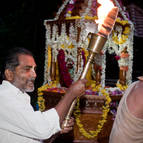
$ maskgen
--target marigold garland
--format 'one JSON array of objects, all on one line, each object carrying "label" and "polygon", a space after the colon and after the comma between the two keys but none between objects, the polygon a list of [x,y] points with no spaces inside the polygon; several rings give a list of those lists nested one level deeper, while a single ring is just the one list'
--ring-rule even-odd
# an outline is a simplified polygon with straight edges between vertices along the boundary
[{"label": "marigold garland", "polygon": [[45,99],[43,97],[43,91],[44,91],[49,88],[57,87],[57,82],[55,81],[51,81],[51,83],[50,81],[48,85],[48,83],[38,88],[37,92],[38,94],[38,103],[39,109],[40,111],[44,111],[46,107],[45,106]]},{"label": "marigold garland", "polygon": [[117,87],[122,91],[125,91],[128,87],[128,85],[124,85],[117,83],[116,86]]},{"label": "marigold garland", "polygon": [[48,48],[48,52],[46,53],[48,56],[47,68],[47,72],[49,72],[49,69],[51,65],[51,60],[52,50],[50,46]]},{"label": "marigold garland", "polygon": [[87,138],[88,138],[88,139],[97,137],[97,136],[101,131],[105,122],[107,121],[107,117],[109,110],[110,110],[109,105],[111,101],[111,99],[108,92],[107,93],[105,89],[101,89],[101,91],[100,91],[102,95],[106,97],[106,101],[104,106],[103,104],[102,110],[103,109],[102,119],[100,120],[99,121],[97,127],[97,129],[95,130],[86,131],[84,128],[84,127],[80,120],[80,112],[79,103],[79,99],[77,99],[77,104],[76,109],[74,113],[76,123],[79,128],[80,133]]},{"label": "marigold garland", "polygon": [[38,88],[38,103],[39,109],[40,111],[44,111],[45,109],[45,103],[44,105],[45,100],[42,95],[43,95],[43,92],[41,92],[48,88],[48,84],[46,84]]},{"label": "marigold garland", "polygon": [[114,42],[118,45],[125,43],[128,38],[128,35],[126,35],[122,34],[120,38],[117,38],[119,37],[114,34],[115,31],[113,31],[112,38]]},{"label": "marigold garland", "polygon": [[[125,26],[125,27],[123,31],[122,30],[122,34],[120,38],[115,34],[117,33],[114,29],[112,32],[112,38],[115,44],[116,43],[118,45],[122,44],[126,42],[129,36],[131,30],[130,29],[128,21],[124,20],[120,20],[118,17],[116,20],[116,22],[123,26]],[[124,25],[128,25],[126,26]]]},{"label": "marigold garland", "polygon": [[[97,20],[99,18],[96,16],[92,17],[87,15],[87,16],[84,17],[84,19],[89,20]],[[78,19],[82,19],[82,17],[78,16],[69,16],[71,17],[66,17],[66,20]]]}]

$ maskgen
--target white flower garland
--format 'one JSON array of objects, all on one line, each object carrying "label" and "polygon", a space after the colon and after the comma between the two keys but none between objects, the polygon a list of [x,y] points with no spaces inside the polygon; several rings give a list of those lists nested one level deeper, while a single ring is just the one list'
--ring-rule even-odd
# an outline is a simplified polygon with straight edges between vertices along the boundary
[{"label": "white flower garland", "polygon": [[104,89],[105,85],[105,80],[106,76],[105,78],[106,74],[105,75],[106,67],[106,53],[105,55],[106,51],[106,48],[107,50],[106,45],[106,43],[103,49],[103,53],[102,62],[102,68],[101,81],[101,85]]},{"label": "white flower garland", "polygon": [[81,16],[83,20],[85,16],[90,15],[90,9],[92,5],[92,0],[87,0],[86,3],[88,4],[86,8],[84,13],[81,13]]},{"label": "white flower garland", "polygon": [[[66,32],[66,24],[64,23],[62,24],[61,31],[61,35],[58,35],[58,28],[56,24],[55,23],[52,29],[51,29],[50,25],[46,23],[48,21],[53,21],[58,20],[59,17],[64,8],[66,7],[68,3],[74,3],[73,0],[65,0],[63,4],[59,9],[57,13],[55,18],[51,20],[45,20],[46,31],[46,51],[45,56],[44,77],[44,83],[51,80],[50,77],[49,73],[46,67],[47,67],[47,63],[46,59],[48,59],[47,52],[48,45],[52,48],[54,52],[53,52],[55,59],[54,58],[55,62],[58,59],[56,59],[58,52],[61,47],[65,52],[67,57],[68,55],[72,56],[72,60],[74,61],[74,67],[76,70],[77,66],[77,47],[81,47],[87,50],[89,42],[88,35],[89,33],[85,30],[86,28],[86,24],[90,23],[91,22],[87,21],[84,20],[85,16],[89,16],[91,15],[91,11],[90,9],[92,5],[92,0],[86,1],[83,2],[87,3],[87,6],[83,12],[84,13],[80,13],[81,19],[75,20],[75,24],[74,26],[72,22],[70,25],[69,30],[69,38]],[[115,53],[116,55],[120,55],[124,48],[127,47],[127,52],[128,52],[130,56],[129,57],[126,61],[122,59],[118,61],[119,66],[124,65],[128,65],[128,71],[126,76],[127,82],[129,85],[132,81],[132,74],[133,54],[133,33],[134,27],[132,23],[127,17],[125,11],[121,7],[117,0],[114,0],[117,7],[119,7],[119,11],[124,19],[125,20],[127,20],[130,25],[131,30],[127,40],[122,44],[117,45],[112,39],[110,35],[104,47],[104,52],[105,53],[107,49],[110,54]],[[101,80],[102,86],[105,86],[105,81],[106,61],[106,56],[105,54],[103,55],[102,66],[102,73]],[[75,76],[74,80],[78,79],[78,78],[83,70],[83,67],[79,66],[78,71],[75,75]],[[77,28],[80,27],[81,29],[78,42],[76,41],[77,37]],[[67,48],[72,45],[74,46],[74,48]],[[121,34],[122,29],[118,29]],[[83,65],[83,61],[81,59],[81,65]],[[118,38],[120,38],[120,34],[119,35],[118,33]]]}]

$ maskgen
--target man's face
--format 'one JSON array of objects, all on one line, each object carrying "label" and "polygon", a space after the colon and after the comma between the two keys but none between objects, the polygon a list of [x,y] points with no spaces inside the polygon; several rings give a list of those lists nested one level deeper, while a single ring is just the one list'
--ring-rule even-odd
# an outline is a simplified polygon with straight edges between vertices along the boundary
[{"label": "man's face", "polygon": [[30,92],[34,91],[34,83],[36,76],[36,71],[35,73],[36,65],[35,61],[33,57],[29,55],[19,55],[19,65],[16,67],[14,72],[13,73],[13,79],[12,83],[18,88],[22,91],[25,92]]}]

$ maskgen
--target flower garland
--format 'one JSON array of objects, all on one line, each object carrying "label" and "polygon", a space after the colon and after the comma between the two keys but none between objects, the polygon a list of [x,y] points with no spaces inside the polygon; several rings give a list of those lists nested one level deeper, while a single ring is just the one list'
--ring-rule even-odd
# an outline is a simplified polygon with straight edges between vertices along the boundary
[{"label": "flower garland", "polygon": [[[97,19],[96,14],[97,16],[97,10],[96,12],[97,6],[97,1],[95,0],[84,1],[84,3],[86,7],[82,7],[81,11],[80,11],[79,15],[73,15],[72,11],[77,3],[75,2],[78,0],[65,0],[61,6],[58,10],[54,19],[45,20],[44,23],[46,27],[47,30],[46,35],[46,48],[47,50],[48,45],[57,52],[62,46],[60,45],[64,45],[65,49],[64,50],[68,47],[69,44],[73,44],[74,47],[72,50],[76,50],[74,48],[81,47],[82,47],[87,50],[88,45],[87,34],[88,34],[85,29],[85,25],[87,21],[91,22],[92,20]],[[132,46],[133,26],[132,22],[128,19],[127,14],[125,11],[125,7],[121,6],[121,5],[118,0],[114,0],[115,6],[119,7],[119,11],[123,19],[117,19],[117,24],[122,26],[120,27],[124,28],[118,33],[118,31],[114,30],[112,35],[110,37],[111,41],[108,40],[106,45],[109,47],[112,47],[112,53],[116,48],[118,53],[115,54],[119,55],[121,50],[119,50],[123,48],[127,45],[128,48],[131,52],[129,52],[129,63],[127,75],[127,80],[130,84],[131,81],[132,67]],[[81,31],[79,35],[79,41],[77,41],[71,37],[70,36],[68,41],[66,38],[67,36],[66,29],[65,32],[60,35],[56,34],[58,33],[57,28],[56,26],[48,26],[48,22],[54,21],[59,19],[59,15],[63,14],[64,19],[75,19],[75,28],[81,27]],[[101,81],[103,88],[105,84],[105,74],[106,62],[105,55],[104,55],[102,64],[103,70],[102,68]],[[46,57],[45,61],[44,80],[44,84],[48,82],[46,81],[51,81],[48,70],[47,65],[47,56],[44,57]],[[71,33],[73,34],[71,35],[77,35],[77,29],[75,29],[75,31]],[[52,45],[57,44],[57,47]],[[65,8],[65,14],[63,11]],[[74,66],[76,67],[76,61]],[[73,80],[74,80],[78,78],[74,78]],[[70,33],[70,31],[67,32]],[[74,76],[77,77],[77,75]]]},{"label": "flower garland", "polygon": [[128,38],[128,35],[125,35],[123,33],[119,39],[118,37],[114,32],[116,31],[113,31],[112,38],[114,42],[118,45],[125,43]]},{"label": "flower garland", "polygon": [[49,88],[49,89],[53,88],[57,88],[57,82],[55,81],[50,81],[50,82],[46,84],[41,86],[42,87],[39,87],[37,91],[38,97],[38,104],[40,111],[44,111],[46,107],[45,106],[45,99],[43,97],[43,91],[44,91]]},{"label": "flower garland", "polygon": [[44,85],[40,87],[39,86],[37,93],[38,91],[38,103],[39,109],[40,111],[44,111],[45,109],[45,103],[44,105],[45,100],[42,95],[43,95],[43,92],[41,92],[48,88],[48,84],[46,84]]},{"label": "flower garland", "polygon": [[125,91],[128,87],[128,85],[124,85],[117,83],[116,86],[117,87],[122,91]]},{"label": "flower garland", "polygon": [[[66,17],[66,20],[78,19],[82,19],[83,17],[79,16],[69,16],[71,17]],[[87,15],[88,16],[84,16],[84,18],[84,19],[89,20],[97,20],[98,19],[97,16],[92,17]]]},{"label": "flower garland", "polygon": [[[115,27],[116,29],[115,28],[112,32],[112,39],[114,42],[115,43],[118,45],[122,44],[126,42],[129,36],[131,29],[130,31],[130,27],[128,21],[124,20],[121,21],[118,17],[116,21],[118,24],[120,24]],[[116,34],[119,33],[118,32],[123,34],[120,35]]]},{"label": "flower garland", "polygon": [[50,74],[50,70],[52,58],[51,54],[52,56],[51,52],[52,54],[52,49],[48,44],[48,48],[46,48],[45,54],[45,58],[48,60],[45,60],[45,64],[44,69],[45,73],[44,71],[44,84],[46,84],[46,82],[50,82],[51,80]]},{"label": "flower garland", "polygon": [[102,119],[100,120],[99,121],[97,127],[97,129],[95,130],[86,131],[84,128],[84,127],[80,120],[80,112],[79,103],[79,99],[77,100],[77,104],[76,109],[74,113],[76,123],[79,128],[80,133],[87,138],[88,138],[88,139],[97,137],[97,136],[101,131],[105,122],[107,121],[107,116],[110,109],[109,106],[111,105],[109,105],[111,101],[111,99],[108,92],[107,93],[105,89],[101,89],[101,91],[100,91],[102,95],[106,97],[106,101],[104,106],[103,104],[102,110],[103,109]]}]

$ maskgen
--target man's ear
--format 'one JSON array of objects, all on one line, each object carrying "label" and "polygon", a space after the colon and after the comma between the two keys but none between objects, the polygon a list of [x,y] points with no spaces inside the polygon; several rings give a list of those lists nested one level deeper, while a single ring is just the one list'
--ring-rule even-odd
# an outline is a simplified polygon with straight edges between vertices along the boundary
[{"label": "man's ear", "polygon": [[12,81],[13,79],[13,73],[10,69],[6,69],[5,72],[5,76],[8,81]]}]

